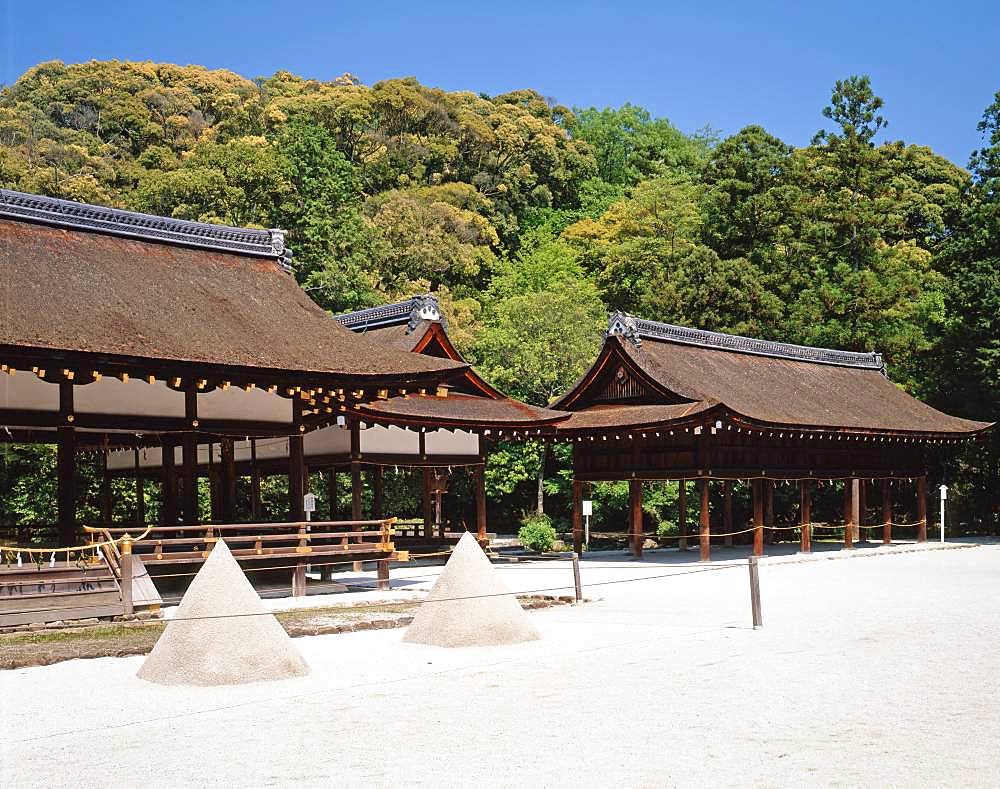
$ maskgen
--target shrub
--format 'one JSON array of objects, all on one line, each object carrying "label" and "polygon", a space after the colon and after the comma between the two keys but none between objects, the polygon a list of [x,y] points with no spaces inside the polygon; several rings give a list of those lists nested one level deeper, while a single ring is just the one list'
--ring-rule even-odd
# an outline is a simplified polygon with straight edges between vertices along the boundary
[{"label": "shrub", "polygon": [[522,517],[522,526],[518,533],[518,538],[522,546],[527,549],[541,552],[551,550],[556,538],[556,532],[548,515],[531,513]]}]

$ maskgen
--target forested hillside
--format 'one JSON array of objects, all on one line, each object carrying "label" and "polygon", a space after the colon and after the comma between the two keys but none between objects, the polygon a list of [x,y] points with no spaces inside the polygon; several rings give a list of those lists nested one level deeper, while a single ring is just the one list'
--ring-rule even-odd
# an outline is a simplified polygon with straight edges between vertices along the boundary
[{"label": "forested hillside", "polygon": [[[543,405],[579,376],[599,346],[608,310],[623,309],[654,319],[795,342],[885,353],[892,377],[916,394],[960,415],[994,420],[1000,401],[1000,92],[982,117],[983,144],[966,171],[921,145],[891,140],[891,115],[866,77],[850,77],[834,85],[829,106],[802,109],[816,118],[817,133],[809,147],[795,148],[754,124],[725,137],[711,130],[688,135],[640,107],[570,108],[528,89],[497,96],[434,89],[405,78],[366,86],[350,75],[325,83],[283,72],[251,81],[230,72],[152,63],[94,62],[72,66],[53,61],[33,68],[0,93],[0,186],[186,218],[288,230],[299,280],[320,305],[338,312],[431,290],[443,300],[454,340],[487,378],[512,395]],[[499,446],[489,466],[490,494],[505,519],[534,504],[540,446]],[[23,478],[13,489],[1,478],[0,517],[6,522],[48,518],[44,487],[22,477],[50,460],[42,449],[7,448],[1,475]],[[948,471],[967,516],[996,513],[1000,442],[954,459]],[[565,515],[566,456],[559,447],[546,458],[547,510]],[[610,484],[597,493],[606,516],[624,504],[623,491]]]}]

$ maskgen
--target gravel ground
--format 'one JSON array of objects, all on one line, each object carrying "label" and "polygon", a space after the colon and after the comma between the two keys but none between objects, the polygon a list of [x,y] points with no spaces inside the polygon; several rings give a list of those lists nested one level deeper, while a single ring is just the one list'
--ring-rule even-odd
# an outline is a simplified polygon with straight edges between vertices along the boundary
[{"label": "gravel ground", "polygon": [[[401,631],[385,630],[303,638],[295,642],[314,671],[309,677],[224,688],[167,688],[144,683],[133,676],[142,658],[103,658],[0,673],[0,786],[212,785],[503,785],[748,785],[995,786],[1000,778],[1000,704],[1000,617],[1000,546],[890,554],[872,548],[867,558],[795,563],[774,558],[761,565],[764,630],[750,629],[746,567],[706,568],[674,552],[650,555],[642,564],[608,556],[583,562],[585,592],[595,603],[532,612],[544,640],[503,647],[445,649],[401,642]],[[563,582],[568,566],[528,564],[500,568],[509,587],[519,591]],[[642,576],[643,582],[612,585],[606,581]]]}]

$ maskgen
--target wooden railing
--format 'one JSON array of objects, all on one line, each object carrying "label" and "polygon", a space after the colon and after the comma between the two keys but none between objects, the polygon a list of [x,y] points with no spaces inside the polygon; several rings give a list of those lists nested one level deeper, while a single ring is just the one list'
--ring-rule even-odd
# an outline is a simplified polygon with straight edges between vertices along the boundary
[{"label": "wooden railing", "polygon": [[[223,539],[237,559],[246,560],[290,557],[306,561],[321,557],[341,557],[360,560],[390,557],[394,551],[394,518],[377,520],[291,522],[285,523],[229,524],[211,524],[192,526],[152,526],[143,538],[131,542],[133,554],[140,556],[145,564],[202,562],[207,558],[216,542]],[[93,541],[119,540],[130,531],[124,527],[87,529]],[[114,551],[105,551],[109,564],[116,565]]]}]

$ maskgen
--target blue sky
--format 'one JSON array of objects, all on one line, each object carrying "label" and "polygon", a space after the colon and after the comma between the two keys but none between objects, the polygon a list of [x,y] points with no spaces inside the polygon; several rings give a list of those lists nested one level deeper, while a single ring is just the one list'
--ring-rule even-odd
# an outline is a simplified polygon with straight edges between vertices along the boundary
[{"label": "blue sky", "polygon": [[388,77],[413,75],[426,85],[491,93],[530,87],[569,106],[639,104],[690,132],[707,124],[728,134],[756,122],[794,145],[806,144],[824,120],[820,113],[836,78],[867,72],[886,103],[887,137],[927,145],[963,166],[980,139],[975,124],[1000,87],[1000,0],[956,0],[950,3],[897,0],[818,2],[615,3],[437,2],[269,2],[216,0],[156,2],[36,2],[0,0],[0,81],[8,85],[32,64],[56,58],[68,62],[109,58],[195,63],[255,77],[283,68],[308,77],[328,79],[350,70],[368,84]]}]

